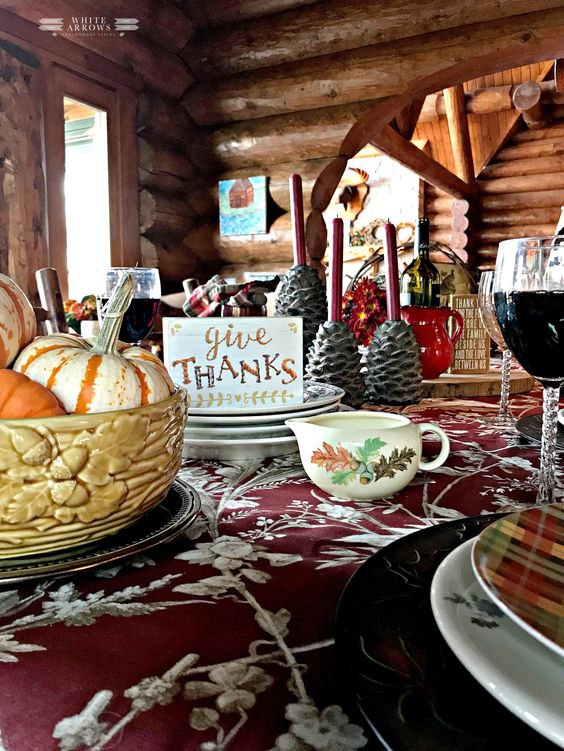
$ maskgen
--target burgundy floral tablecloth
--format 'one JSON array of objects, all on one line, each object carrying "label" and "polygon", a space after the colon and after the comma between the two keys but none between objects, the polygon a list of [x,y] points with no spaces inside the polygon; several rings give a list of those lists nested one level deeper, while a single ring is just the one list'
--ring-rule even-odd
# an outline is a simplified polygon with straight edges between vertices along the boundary
[{"label": "burgundy floral tablecloth", "polygon": [[[477,418],[496,412],[496,399],[428,402],[405,410],[416,421],[435,421],[449,433],[452,452],[445,467],[420,475],[399,495],[368,505],[330,498],[307,481],[296,454],[265,462],[187,463],[180,473],[201,494],[202,514],[182,539],[112,567],[70,579],[45,581],[16,589],[0,588],[0,751],[93,751],[118,748],[127,751],[217,751],[228,748],[240,751],[346,751],[371,747],[364,730],[347,717],[335,671],[333,621],[340,592],[353,571],[375,551],[406,533],[466,515],[521,509],[534,501],[538,449],[514,432],[492,429]],[[511,397],[512,410],[516,417],[541,409],[538,392]]]}]

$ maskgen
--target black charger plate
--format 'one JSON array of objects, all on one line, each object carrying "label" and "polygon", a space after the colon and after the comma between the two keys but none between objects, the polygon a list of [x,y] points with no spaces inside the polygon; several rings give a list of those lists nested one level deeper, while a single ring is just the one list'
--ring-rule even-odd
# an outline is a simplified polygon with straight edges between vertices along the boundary
[{"label": "black charger plate", "polygon": [[364,563],[351,578],[345,588],[338,607],[336,623],[336,646],[346,703],[353,714],[359,714],[372,738],[370,748],[391,751],[515,751],[519,749],[553,751],[557,747],[535,732],[497,702],[465,669],[446,645],[435,622],[430,605],[430,585],[438,565],[456,546],[475,536],[502,513],[447,522],[407,535],[379,551]]},{"label": "black charger plate", "polygon": [[[536,413],[519,419],[516,423],[515,428],[521,435],[532,441],[540,443],[542,435],[542,413]],[[559,448],[564,448],[564,427],[559,422],[558,427],[556,443]]]}]

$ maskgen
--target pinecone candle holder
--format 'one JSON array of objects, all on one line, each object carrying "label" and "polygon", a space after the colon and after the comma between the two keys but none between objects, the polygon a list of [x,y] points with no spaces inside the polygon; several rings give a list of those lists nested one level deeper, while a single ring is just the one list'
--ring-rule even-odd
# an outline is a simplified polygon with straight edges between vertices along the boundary
[{"label": "pinecone candle holder", "polygon": [[292,174],[289,181],[294,255],[294,264],[283,281],[278,288],[275,303],[275,313],[279,316],[303,316],[303,342],[304,362],[308,351],[315,337],[319,325],[327,319],[327,303],[325,290],[318,273],[306,264],[306,256],[304,222],[302,183],[300,175]]},{"label": "pinecone candle holder", "polygon": [[421,390],[422,376],[420,348],[409,324],[402,320],[387,320],[379,326],[366,354],[364,379],[366,387],[365,400],[372,404],[403,405],[416,403],[421,400]]},{"label": "pinecone candle holder", "polygon": [[343,399],[346,404],[357,408],[363,402],[364,384],[361,372],[361,358],[355,336],[347,324],[341,320],[342,310],[341,305],[342,291],[343,243],[343,219],[333,219],[333,239],[331,263],[331,298],[329,314],[330,320],[323,323],[319,328],[308,354],[305,378],[317,382],[328,383],[343,388],[345,392]]},{"label": "pinecone candle holder", "polygon": [[420,349],[410,325],[401,319],[399,296],[399,283],[395,227],[388,222],[384,225],[385,231],[384,251],[386,263],[387,319],[377,330],[367,352],[365,377],[366,391],[365,397],[368,402],[378,404],[401,405],[419,402],[421,398],[422,369]]},{"label": "pinecone candle holder", "polygon": [[320,325],[327,320],[327,304],[326,293],[322,282],[316,270],[304,264],[300,264],[291,267],[285,278],[278,288],[275,303],[275,313],[279,316],[303,316],[303,340],[304,362]]},{"label": "pinecone candle holder", "polygon": [[342,388],[345,392],[343,402],[356,408],[362,404],[365,388],[364,382],[361,374],[361,358],[355,336],[345,321],[326,321],[319,328],[313,343],[309,351],[305,375],[306,380],[331,384]]}]

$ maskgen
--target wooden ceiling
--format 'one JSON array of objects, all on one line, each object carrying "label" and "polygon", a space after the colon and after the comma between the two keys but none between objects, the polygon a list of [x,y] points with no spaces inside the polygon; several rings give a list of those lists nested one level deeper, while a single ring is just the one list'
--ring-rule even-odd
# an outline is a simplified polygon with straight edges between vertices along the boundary
[{"label": "wooden ceiling", "polygon": [[[502,146],[518,118],[515,109],[506,109],[486,114],[468,114],[468,120],[475,174],[478,175]],[[451,171],[456,172],[453,154],[446,115],[439,115],[431,120],[418,122],[413,138],[422,141],[428,141],[431,155],[434,159]],[[542,81],[553,66],[553,60],[524,66],[471,80],[464,83],[464,89],[466,93],[486,88],[510,85],[514,86],[529,80]]]}]

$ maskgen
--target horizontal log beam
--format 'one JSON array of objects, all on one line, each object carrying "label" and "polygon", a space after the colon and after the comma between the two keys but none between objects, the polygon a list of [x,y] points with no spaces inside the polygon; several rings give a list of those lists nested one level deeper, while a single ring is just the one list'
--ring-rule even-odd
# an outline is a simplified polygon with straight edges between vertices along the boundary
[{"label": "horizontal log beam", "polygon": [[[537,11],[523,15],[458,28],[404,40],[398,50],[398,42],[388,42],[258,70],[210,83],[206,81],[192,86],[183,100],[191,116],[199,125],[215,125],[325,107],[337,100],[342,104],[394,96],[401,92],[423,95],[434,91],[447,83],[445,70],[456,65],[459,81],[447,81],[452,84],[499,70],[500,58],[508,68],[556,56],[563,49],[564,9],[560,6],[549,13]],[[472,39],[472,56],[468,56],[468,38]],[[425,81],[425,90],[421,91],[421,81]]]},{"label": "horizontal log beam", "polygon": [[143,92],[139,98],[137,116],[137,132],[145,138],[156,140],[177,146],[184,150],[187,142],[197,137],[198,130],[186,111],[177,101],[163,99],[151,92]]},{"label": "horizontal log beam", "polygon": [[[563,202],[563,196],[562,189],[542,190],[543,189],[521,192],[493,193],[489,195],[485,194],[480,195],[478,201],[478,205],[480,212],[490,209],[511,209],[545,207],[560,207]],[[536,177],[537,186],[539,181]]]},{"label": "horizontal log beam", "polygon": [[522,159],[514,161],[504,161],[491,164],[485,167],[480,174],[480,179],[486,179],[524,175],[541,174],[543,175],[550,172],[564,172],[564,147],[561,155],[557,155],[546,157],[541,156],[534,158]]},{"label": "horizontal log beam", "polygon": [[564,137],[556,137],[553,139],[548,139],[541,141],[522,142],[515,145],[510,145],[505,147],[495,155],[496,162],[505,161],[518,162],[522,160],[539,158],[552,155],[556,156],[564,154]]},{"label": "horizontal log beam", "polygon": [[[332,54],[362,47],[393,42],[475,23],[497,21],[504,16],[511,16],[530,12],[531,4],[526,0],[513,0],[508,4],[496,4],[488,0],[476,0],[470,5],[464,0],[453,0],[447,4],[440,0],[428,0],[423,4],[418,0],[365,0],[361,3],[344,3],[340,0],[325,0],[305,8],[301,7],[278,15],[273,23],[271,16],[249,21],[238,21],[227,28],[210,29],[192,38],[182,55],[197,79],[207,81],[267,67],[286,64],[288,59],[303,60],[323,55],[330,49]],[[535,9],[540,11],[555,8],[559,4],[553,0],[536,0]]]},{"label": "horizontal log beam", "polygon": [[[458,214],[467,214],[470,207],[469,202],[463,199],[454,199],[450,196],[446,195],[437,196],[427,195],[430,191],[426,190],[425,205],[427,212],[434,213],[449,213],[454,212]],[[452,205],[456,203],[456,208]]]},{"label": "horizontal log beam", "polygon": [[532,192],[536,190],[540,192],[556,189],[564,189],[564,173],[557,173],[543,175],[542,181],[537,175],[524,175],[520,176],[499,178],[488,180],[479,181],[478,186],[480,193],[484,194],[513,193]]},{"label": "horizontal log beam", "polygon": [[143,189],[139,195],[140,232],[148,235],[151,239],[169,236],[179,238],[185,236],[193,223],[193,212],[184,200]]},{"label": "horizontal log beam", "polygon": [[545,225],[536,223],[532,225],[509,226],[501,227],[483,227],[474,232],[474,237],[476,242],[489,243],[498,243],[505,239],[549,235],[553,234],[556,227],[552,224]]},{"label": "horizontal log beam", "polygon": [[203,282],[216,273],[220,262],[217,252],[210,245],[205,254],[186,244],[185,240],[166,241],[162,243],[152,241],[145,237],[141,237],[141,256],[142,262],[145,266],[158,268],[163,286],[179,290],[184,279],[194,277]]},{"label": "horizontal log beam", "polygon": [[524,131],[516,134],[513,138],[513,142],[517,144],[547,139],[564,138],[564,124],[560,125],[554,125],[547,128],[534,131]]},{"label": "horizontal log beam", "polygon": [[240,123],[214,131],[212,138],[212,146],[215,157],[221,166],[232,170],[252,166],[333,156],[338,155],[341,142],[355,121],[374,106],[375,101],[353,103],[349,105],[323,108],[307,112],[299,112]]},{"label": "horizontal log beam", "polygon": [[141,169],[153,174],[163,174],[172,176],[187,180],[193,176],[194,172],[194,167],[188,158],[182,153],[171,148],[147,141],[143,138],[138,138],[138,162]]},{"label": "horizontal log beam", "polygon": [[534,209],[492,210],[483,210],[480,215],[480,225],[483,227],[497,227],[508,226],[533,225],[536,223],[547,226],[552,226],[554,230],[560,215],[560,211],[559,207],[539,207]]},{"label": "horizontal log beam", "polygon": [[373,145],[389,156],[421,177],[422,179],[456,198],[468,199],[473,197],[475,192],[473,187],[464,182],[409,141],[405,139],[388,125],[380,131],[376,138],[372,140]]},{"label": "horizontal log beam", "polygon": [[[513,95],[520,84],[514,85],[508,84],[499,86],[481,88],[465,93],[464,98],[466,111],[468,114],[483,115],[514,109]],[[446,115],[446,106],[443,94],[439,92],[426,96],[418,122],[422,123],[434,120],[438,117]],[[564,95],[556,92],[554,81],[538,81],[537,83],[540,88],[543,102],[547,104],[564,104]]]},{"label": "horizontal log beam", "polygon": [[199,0],[181,0],[181,4],[188,14],[196,29],[206,29],[221,26],[235,22],[274,15],[288,10],[313,4],[320,0],[223,0],[217,3],[204,3]]}]

